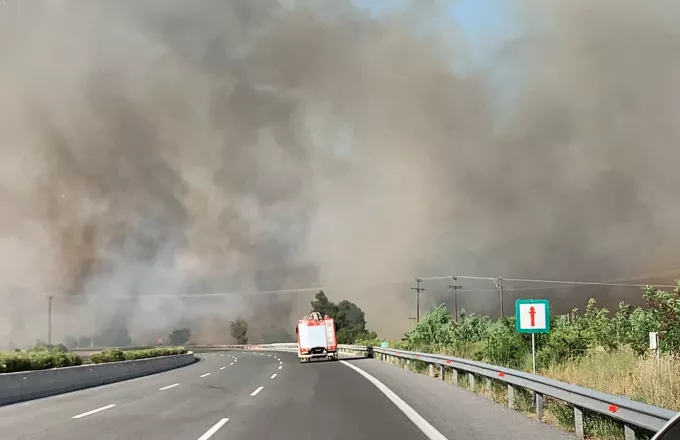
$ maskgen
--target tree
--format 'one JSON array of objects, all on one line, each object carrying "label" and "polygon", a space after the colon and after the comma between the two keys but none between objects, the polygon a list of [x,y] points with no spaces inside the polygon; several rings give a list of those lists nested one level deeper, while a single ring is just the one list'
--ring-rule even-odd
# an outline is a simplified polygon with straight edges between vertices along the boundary
[{"label": "tree", "polygon": [[168,343],[171,345],[178,346],[186,344],[191,339],[191,333],[190,329],[186,328],[179,328],[181,329],[176,329],[171,332],[168,336]]},{"label": "tree", "polygon": [[319,312],[323,316],[327,315],[335,318],[338,312],[338,306],[334,303],[330,301],[323,290],[320,290],[315,296],[315,300],[311,302],[311,312]]},{"label": "tree", "polygon": [[356,327],[364,331],[366,326],[365,313],[354,303],[347,300],[341,300],[336,307],[337,311],[334,319],[338,321],[339,327]]},{"label": "tree", "polygon": [[338,327],[337,336],[337,342],[343,344],[350,344],[360,339],[370,339],[372,334],[366,330],[366,326],[365,313],[353,302],[346,300],[342,300],[337,304],[329,300],[324,291],[320,290],[315,296],[315,300],[311,302],[312,312],[319,312],[322,316],[327,315],[333,318]]},{"label": "tree", "polygon": [[237,344],[243,345],[248,343],[248,335],[247,337],[248,323],[244,319],[239,318],[234,321],[230,324],[231,330],[231,336],[236,340]]}]

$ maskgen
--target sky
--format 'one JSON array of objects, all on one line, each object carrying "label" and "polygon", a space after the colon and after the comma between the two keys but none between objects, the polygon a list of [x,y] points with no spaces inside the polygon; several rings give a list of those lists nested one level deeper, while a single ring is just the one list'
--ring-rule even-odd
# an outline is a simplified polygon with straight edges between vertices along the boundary
[{"label": "sky", "polygon": [[[510,9],[508,5],[510,0],[459,0],[451,2],[449,9],[450,19],[462,32],[471,50],[474,65],[486,66],[493,62],[492,56],[495,49],[504,41],[511,39],[518,30],[514,28]],[[377,16],[396,10],[402,9],[407,2],[403,0],[354,0],[355,4],[370,11]]]},{"label": "sky", "polygon": [[[501,51],[504,44],[518,37],[521,32],[513,18],[509,0],[458,0],[450,2],[449,14],[452,24],[460,30],[467,45],[467,57],[463,60],[452,60],[452,65],[455,70],[463,74],[483,68],[488,77],[488,86],[492,89],[499,122],[502,122],[504,111],[509,106],[521,79],[505,66],[499,64],[497,54]],[[355,4],[370,11],[376,16],[404,8],[407,0],[354,0]]]}]

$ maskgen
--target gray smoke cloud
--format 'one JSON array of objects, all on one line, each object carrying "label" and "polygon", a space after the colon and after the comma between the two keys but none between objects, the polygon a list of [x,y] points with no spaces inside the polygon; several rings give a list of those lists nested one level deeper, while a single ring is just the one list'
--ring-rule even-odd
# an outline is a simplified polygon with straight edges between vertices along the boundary
[{"label": "gray smoke cloud", "polygon": [[[680,8],[667,2],[603,1],[596,3],[518,1],[513,4],[513,18],[524,31],[516,40],[499,46],[492,68],[461,74],[451,68],[472,52],[444,15],[445,2],[420,2],[378,19],[344,1],[151,1],[8,1],[0,6],[0,196],[4,209],[0,225],[0,257],[3,303],[0,340],[23,344],[45,335],[46,294],[86,295],[55,299],[55,337],[97,331],[112,322],[124,322],[138,338],[152,339],[178,325],[190,325],[200,341],[223,341],[234,316],[248,316],[254,334],[275,324],[288,327],[308,309],[309,294],[232,296],[195,299],[189,294],[283,289],[312,286],[368,285],[432,274],[467,274],[554,278],[608,279],[674,266],[680,235],[675,224],[680,205],[672,195],[680,187],[677,110],[680,37],[673,30]],[[327,289],[332,300],[353,299],[366,311],[370,326],[390,337],[407,330],[412,309],[410,286],[386,285],[361,289]],[[489,78],[500,67],[513,75],[500,81],[513,98],[499,112]],[[467,296],[465,307],[485,311],[495,308],[495,296]],[[564,293],[561,304],[569,309],[575,299]]]}]

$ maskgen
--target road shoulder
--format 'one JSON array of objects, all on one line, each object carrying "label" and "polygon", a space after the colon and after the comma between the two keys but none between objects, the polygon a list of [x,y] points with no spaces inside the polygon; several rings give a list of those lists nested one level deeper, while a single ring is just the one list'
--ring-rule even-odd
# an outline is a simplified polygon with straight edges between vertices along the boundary
[{"label": "road shoulder", "polygon": [[[454,386],[435,379],[371,359],[349,361],[354,365],[377,379],[394,392],[447,438],[466,438],[472,440],[486,440],[492,438],[501,438],[509,440],[574,440],[572,436],[492,401],[484,397],[459,387]],[[366,386],[373,386],[368,380]]]}]

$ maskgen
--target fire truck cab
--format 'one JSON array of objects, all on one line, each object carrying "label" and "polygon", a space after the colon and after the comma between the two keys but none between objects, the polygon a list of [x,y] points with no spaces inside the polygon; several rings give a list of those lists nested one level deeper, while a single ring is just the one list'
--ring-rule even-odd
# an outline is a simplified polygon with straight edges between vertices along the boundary
[{"label": "fire truck cab", "polygon": [[332,318],[326,315],[322,317],[320,313],[313,312],[299,321],[296,327],[298,342],[298,358],[301,363],[310,361],[316,359],[338,360],[337,343],[336,337],[337,325]]}]

